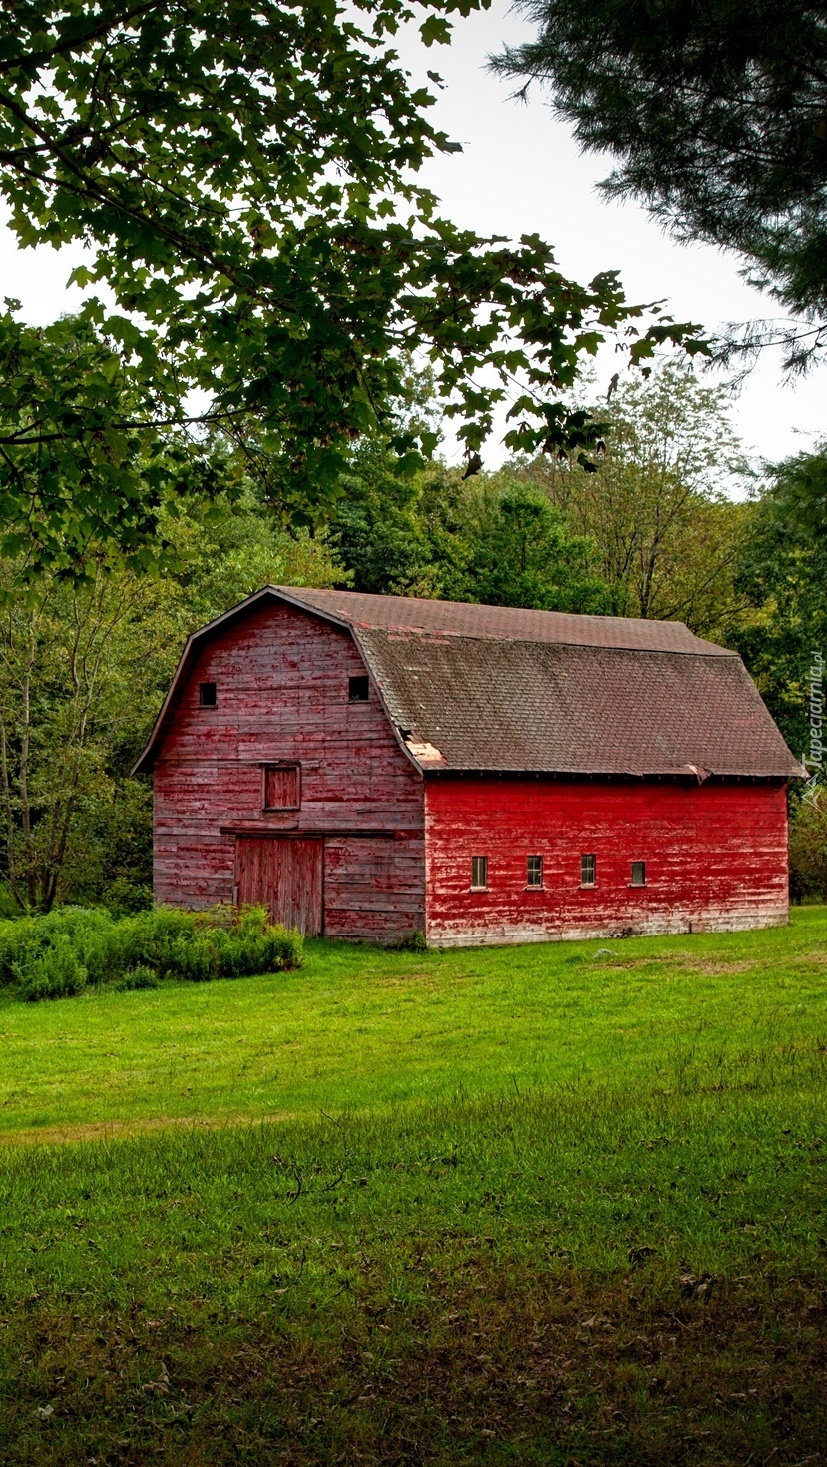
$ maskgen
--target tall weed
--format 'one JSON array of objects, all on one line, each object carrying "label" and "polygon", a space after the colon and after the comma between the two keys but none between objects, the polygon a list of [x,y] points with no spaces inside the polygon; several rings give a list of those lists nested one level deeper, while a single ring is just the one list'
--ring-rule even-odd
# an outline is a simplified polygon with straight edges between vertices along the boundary
[{"label": "tall weed", "polygon": [[27,1001],[32,1002],[47,998],[59,998],[74,995],[87,986],[88,974],[68,933],[59,933],[53,943],[27,964],[20,967],[19,971],[21,996]]}]

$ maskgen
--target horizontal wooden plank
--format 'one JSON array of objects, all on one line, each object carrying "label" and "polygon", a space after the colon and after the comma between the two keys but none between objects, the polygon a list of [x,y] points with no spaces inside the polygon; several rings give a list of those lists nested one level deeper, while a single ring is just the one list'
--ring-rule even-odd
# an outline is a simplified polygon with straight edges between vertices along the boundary
[{"label": "horizontal wooden plank", "polygon": [[[451,780],[445,778],[427,783],[426,931],[431,942],[446,945],[546,939],[563,936],[614,936],[631,933],[742,929],[787,921],[786,796],[781,785],[707,782],[701,786],[652,781],[617,785],[592,781]],[[488,858],[488,890],[471,891],[471,860],[475,855]],[[543,857],[543,890],[527,889],[527,856]],[[585,853],[596,856],[597,884],[582,887],[580,860]],[[631,886],[631,862],[646,862],[646,886]]]},{"label": "horizontal wooden plank", "polygon": [[[157,762],[155,775],[156,893],[159,899],[193,907],[232,899],[236,839],[265,829],[295,838],[331,832],[325,857],[324,896],[338,934],[388,940],[424,923],[424,797],[421,777],[400,748],[378,698],[352,705],[348,698],[348,677],[364,674],[364,664],[349,634],[288,607],[268,607],[227,630],[199,655],[183,688]],[[301,765],[301,808],[288,816],[263,812],[262,764],[294,761]],[[216,682],[216,708],[199,707],[199,683]],[[378,859],[366,847],[387,846],[391,854]],[[253,880],[245,866],[245,884]]]}]

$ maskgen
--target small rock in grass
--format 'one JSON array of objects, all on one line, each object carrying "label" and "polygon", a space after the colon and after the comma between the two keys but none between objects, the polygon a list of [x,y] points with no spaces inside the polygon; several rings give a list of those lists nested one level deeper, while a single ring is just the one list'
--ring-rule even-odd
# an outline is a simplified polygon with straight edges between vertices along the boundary
[{"label": "small rock in grass", "polygon": [[699,1277],[689,1274],[680,1275],[679,1281],[683,1297],[703,1299],[708,1296],[714,1286],[715,1281],[712,1275],[704,1274]]},{"label": "small rock in grass", "polygon": [[652,1246],[644,1244],[630,1248],[628,1254],[629,1262],[636,1266],[640,1266],[648,1259],[655,1255],[657,1250]]}]

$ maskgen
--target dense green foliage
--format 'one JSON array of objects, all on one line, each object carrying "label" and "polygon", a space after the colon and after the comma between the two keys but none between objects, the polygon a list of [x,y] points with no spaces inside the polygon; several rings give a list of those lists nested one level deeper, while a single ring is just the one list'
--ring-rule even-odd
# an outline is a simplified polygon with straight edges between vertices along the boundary
[{"label": "dense green foliage", "polygon": [[572,457],[514,460],[502,470],[464,479],[435,465],[419,476],[401,478],[379,444],[356,452],[331,521],[337,554],[351,573],[354,589],[587,612],[683,619],[701,634],[726,639],[748,602],[743,590],[736,587],[750,507],[734,502],[726,493],[746,474],[743,454],[731,428],[726,392],[703,384],[687,366],[667,360],[645,381],[620,383],[603,410],[608,430],[593,473]]},{"label": "dense green foliage", "polygon": [[791,363],[801,364],[827,340],[827,35],[827,9],[811,0],[701,0],[690,7],[678,0],[649,5],[643,0],[518,0],[518,6],[537,27],[536,36],[494,61],[499,70],[527,84],[535,80],[550,85],[555,109],[572,123],[582,146],[614,156],[619,165],[602,187],[609,196],[640,198],[683,239],[702,240],[737,251],[746,261],[746,273],[790,309],[814,322],[812,331],[792,331],[787,338]]},{"label": "dense green foliage", "polygon": [[800,454],[776,467],[767,490],[751,515],[738,576],[738,587],[755,612],[737,630],[735,641],[789,742],[799,758],[807,753],[809,740],[809,676],[816,654],[827,652],[827,452],[822,448],[811,454]]},{"label": "dense green foliage", "polygon": [[806,797],[796,803],[791,813],[789,851],[791,896],[798,902],[807,897],[823,901],[827,892],[827,804],[823,796],[823,785],[819,784],[807,791]]},{"label": "dense green foliage", "polygon": [[[298,1467],[338,1461],[448,1463],[724,1464],[817,1456],[824,1437],[824,912],[806,908],[788,930],[715,937],[628,940],[602,959],[596,942],[470,953],[402,955],[311,944],[307,969],[278,980],[93,995],[68,1003],[4,1009],[3,1123],[9,1139],[41,1109],[25,1140],[53,1136],[53,1094],[64,1091],[67,1145],[11,1145],[0,1154],[4,1268],[0,1271],[0,1456],[19,1467],[62,1467],[80,1460],[214,1464],[282,1460]],[[114,1118],[228,1117],[276,1113],[282,1120],[117,1137]],[[71,1072],[80,1048],[91,1050],[91,1067]]]},{"label": "dense green foliage", "polygon": [[197,914],[158,907],[117,919],[102,909],[58,908],[47,914],[0,921],[0,987],[10,987],[15,995],[29,1002],[73,996],[86,988],[119,982],[128,989],[156,986],[159,979],[172,978],[196,982],[280,971],[300,965],[303,941],[298,934],[270,924],[266,907],[247,907],[236,912],[219,909]]},{"label": "dense green foliage", "polygon": [[[78,320],[36,330],[0,316],[0,357],[6,379],[0,403],[0,504],[4,525],[15,531],[32,519],[29,555],[38,565],[71,567],[89,537],[150,557],[159,503],[174,497],[179,479],[211,480],[202,440],[183,431],[205,426],[258,437],[268,456],[271,492],[281,511],[308,524],[330,501],[354,439],[381,430],[402,462],[435,446],[432,434],[403,428],[396,413],[412,349],[426,353],[444,412],[457,415],[470,454],[490,434],[495,404],[511,399],[510,442],[522,447],[584,451],[600,430],[565,402],[583,361],[611,333],[632,362],[642,361],[664,339],[702,345],[659,310],[630,306],[611,270],[582,286],[564,279],[539,237],[484,240],[436,216],[436,201],[415,177],[429,155],[459,148],[427,122],[434,93],[413,86],[391,43],[401,23],[417,18],[425,45],[448,40],[451,12],[467,13],[486,0],[357,0],[353,5],[197,0],[117,0],[91,11],[84,0],[28,0],[0,10],[0,193],[21,246],[82,241],[90,254],[73,279],[102,292],[85,300]],[[32,465],[44,457],[48,473],[31,499]],[[194,416],[186,400],[191,388],[206,395]]]},{"label": "dense green foliage", "polygon": [[590,538],[572,534],[564,516],[534,487],[520,482],[515,470],[465,479],[435,464],[413,481],[399,481],[382,449],[372,447],[356,456],[345,482],[346,494],[331,521],[332,543],[356,590],[566,611],[599,612],[610,608],[608,589],[599,574],[595,546]]},{"label": "dense green foliage", "polygon": [[596,566],[608,587],[612,610],[617,614],[648,618],[684,620],[695,632],[726,642],[745,602],[735,585],[749,509],[727,495],[743,486],[746,469],[743,453],[732,431],[727,391],[707,385],[682,363],[667,360],[646,382],[627,382],[616,389],[607,409],[608,431],[597,474],[588,475],[576,461],[536,459],[523,469],[522,478],[541,489],[575,532],[590,537],[596,548]]},{"label": "dense green foliage", "polygon": [[326,585],[342,574],[333,562],[325,537],[280,531],[243,475],[232,494],[208,501],[189,497],[161,519],[175,569],[146,575],[121,562],[93,558],[84,586],[52,577],[39,578],[26,597],[19,594],[20,556],[0,561],[0,813],[4,835],[3,870],[7,891],[21,907],[49,908],[56,899],[108,903],[125,910],[142,902],[144,889],[152,884],[151,785],[127,776],[145,742],[188,633],[267,582]]},{"label": "dense green foliage", "polygon": [[[152,879],[151,783],[128,774],[147,738],[187,634],[264,584],[337,585],[368,591],[583,612],[683,619],[696,633],[739,649],[796,755],[808,747],[809,665],[827,640],[824,453],[801,455],[768,474],[765,487],[737,503],[725,493],[745,471],[723,396],[674,360],[658,367],[646,382],[621,382],[604,410],[610,430],[592,473],[574,459],[520,458],[493,472],[465,476],[436,459],[420,470],[403,472],[385,440],[376,437],[354,445],[324,528],[286,532],[272,509],[266,452],[256,435],[209,447],[221,494],[183,494],[158,514],[168,568],[145,573],[129,559],[89,555],[85,581],[37,578],[19,595],[25,549],[0,560],[0,821],[4,908],[47,909],[55,902],[102,903],[122,913],[144,905]],[[407,411],[434,422],[426,381],[421,404],[409,395]]]},{"label": "dense green foliage", "polygon": [[221,465],[205,443],[197,444],[176,430],[162,435],[153,428],[153,420],[172,410],[161,380],[148,379],[140,385],[130,364],[132,349],[126,341],[126,323],[111,323],[105,340],[90,322],[65,317],[39,330],[22,324],[8,308],[0,317],[0,554],[14,561],[17,584],[43,570],[83,578],[89,548],[115,541],[136,567],[166,560],[164,540],[157,541],[161,508],[195,492],[217,492],[222,486]]}]

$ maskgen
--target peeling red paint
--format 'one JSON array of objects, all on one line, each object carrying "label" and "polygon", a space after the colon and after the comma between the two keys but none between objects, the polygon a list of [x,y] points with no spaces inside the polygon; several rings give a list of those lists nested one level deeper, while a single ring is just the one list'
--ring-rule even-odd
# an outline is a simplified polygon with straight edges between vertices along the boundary
[{"label": "peeling red paint", "polygon": [[[693,777],[593,778],[519,774],[460,775],[447,772],[440,748],[389,717],[372,673],[368,702],[349,701],[349,679],[371,671],[351,628],[275,597],[259,600],[191,643],[152,745],[155,774],[155,895],[160,902],[196,908],[257,896],[270,902],[274,916],[289,916],[331,936],[389,941],[421,928],[433,945],[496,943],[624,933],[730,930],[771,925],[788,920],[785,780],[723,778],[698,767]],[[471,890],[471,859],[487,856],[487,890]],[[596,856],[597,884],[581,887],[581,856]],[[274,872],[289,872],[290,895],[264,891]],[[529,856],[542,858],[542,886],[528,883]],[[215,707],[200,706],[199,685],[216,683]],[[646,885],[632,884],[632,862],[646,862]],[[296,844],[277,852],[261,850],[260,838]],[[295,776],[271,772],[296,765]]]},{"label": "peeling red paint", "polygon": [[[643,933],[738,930],[784,923],[788,918],[786,801],[783,781],[725,782],[637,781],[625,783],[535,778],[466,779],[442,777],[426,780],[426,935],[433,945],[465,945]],[[473,856],[488,856],[488,889],[471,891],[471,861]],[[528,855],[543,857],[543,888],[527,888],[526,863]],[[581,887],[581,855],[595,854],[598,876],[595,887]],[[631,862],[646,861],[646,886],[631,886]]]},{"label": "peeling red paint", "polygon": [[[270,604],[229,628],[200,651],[187,674],[155,764],[155,896],[160,902],[197,908],[234,900],[237,842],[258,834],[281,840],[328,833],[324,841],[324,931],[332,936],[388,940],[424,926],[423,781],[400,747],[374,690],[368,703],[349,703],[348,678],[366,671],[349,632],[291,608]],[[301,802],[299,810],[264,811],[262,765],[292,761],[301,765]],[[199,707],[198,685],[207,679],[217,684],[216,708]]]}]

